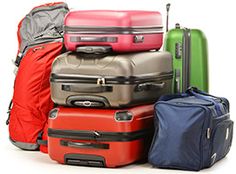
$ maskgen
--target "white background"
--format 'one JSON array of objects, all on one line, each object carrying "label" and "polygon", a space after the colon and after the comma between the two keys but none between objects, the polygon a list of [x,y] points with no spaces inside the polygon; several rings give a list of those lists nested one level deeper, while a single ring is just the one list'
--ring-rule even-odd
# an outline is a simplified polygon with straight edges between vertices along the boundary
[{"label": "white background", "polygon": [[[88,9],[128,9],[151,10],[159,10],[165,18],[165,5],[168,1],[172,3],[170,14],[170,28],[173,28],[175,23],[178,22],[183,26],[193,28],[199,28],[203,30],[208,38],[209,50],[209,64],[210,86],[210,92],[215,95],[227,97],[230,101],[231,105],[231,117],[235,121],[236,107],[236,88],[235,84],[236,65],[235,61],[236,41],[236,24],[235,20],[236,14],[235,5],[233,5],[234,0],[214,1],[198,0],[194,1],[186,0],[132,0],[66,0],[70,8],[81,10]],[[60,165],[53,161],[46,155],[39,152],[28,152],[22,151],[14,147],[8,140],[8,131],[5,122],[7,115],[6,113],[8,104],[12,96],[14,76],[12,72],[14,67],[10,60],[15,58],[18,45],[16,35],[18,23],[24,15],[30,11],[32,7],[42,4],[46,2],[50,2],[50,0],[29,0],[19,1],[6,0],[1,3],[0,18],[1,25],[0,30],[0,105],[0,168],[1,174],[4,170],[9,173],[22,173],[26,174],[31,173],[37,174],[58,173],[56,174],[65,173],[106,173],[123,173],[144,174],[148,173],[152,174],[171,173],[181,173],[183,171],[154,169],[149,164],[139,165],[133,165],[117,169],[104,169],[79,167]],[[200,171],[203,173],[231,173],[235,167],[236,155],[235,142],[229,154],[224,160],[218,162],[213,168]]]}]

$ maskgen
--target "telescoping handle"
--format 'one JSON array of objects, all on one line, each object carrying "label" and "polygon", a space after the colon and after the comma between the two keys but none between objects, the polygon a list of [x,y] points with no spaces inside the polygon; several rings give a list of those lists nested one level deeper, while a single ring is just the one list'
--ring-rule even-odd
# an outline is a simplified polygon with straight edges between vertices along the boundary
[{"label": "telescoping handle", "polygon": [[166,6],[166,13],[167,11],[166,16],[166,32],[168,32],[169,28],[169,12],[171,4],[169,2]]}]

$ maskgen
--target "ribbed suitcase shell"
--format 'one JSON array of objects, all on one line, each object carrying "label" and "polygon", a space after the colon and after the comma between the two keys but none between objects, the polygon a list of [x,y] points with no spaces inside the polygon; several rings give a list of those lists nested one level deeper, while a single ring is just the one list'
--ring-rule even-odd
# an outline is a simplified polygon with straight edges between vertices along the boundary
[{"label": "ribbed suitcase shell", "polygon": [[65,32],[64,39],[66,48],[71,51],[75,51],[77,47],[82,46],[97,46],[95,45],[111,46],[114,52],[127,52],[142,51],[156,49],[158,50],[162,45],[163,36],[162,25],[162,18],[160,12],[150,11],[123,11],[101,10],[91,10],[89,11],[73,11],[68,14],[65,18]]},{"label": "ribbed suitcase shell", "polygon": [[49,126],[48,135],[49,133],[48,146],[49,156],[60,163],[76,165],[80,165],[102,167],[114,167],[126,165],[146,158],[149,147],[151,142],[151,138],[153,134],[153,105],[146,105],[127,109],[115,110],[76,108],[66,108],[62,107],[52,110],[49,119]]},{"label": "ribbed suitcase shell", "polygon": [[172,58],[170,54],[166,52],[149,52],[115,55],[110,55],[103,58],[85,58],[77,53],[68,52],[57,57],[53,64],[51,75],[51,97],[54,102],[60,105],[94,107],[128,107],[143,104],[154,103],[161,95],[171,93],[172,75]]}]

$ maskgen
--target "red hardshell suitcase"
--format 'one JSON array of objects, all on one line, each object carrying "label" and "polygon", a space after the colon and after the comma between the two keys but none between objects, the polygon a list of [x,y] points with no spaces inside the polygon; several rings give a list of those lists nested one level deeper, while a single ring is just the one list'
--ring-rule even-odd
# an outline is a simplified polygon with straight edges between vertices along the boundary
[{"label": "red hardshell suitcase", "polygon": [[113,110],[77,108],[70,108],[60,107],[52,110],[49,117],[48,142],[48,152],[51,159],[63,164],[78,165],[100,167],[114,167],[126,165],[137,161],[146,159],[152,136],[153,130],[153,105],[145,105],[127,109]]},{"label": "red hardshell suitcase", "polygon": [[[148,11],[122,11],[100,10],[92,10],[88,11],[73,11],[68,13],[64,20],[65,30],[64,40],[66,48],[71,51],[79,51],[82,46],[109,46],[113,51],[118,52],[132,52],[150,50],[155,49],[157,50],[161,48],[162,44],[163,34],[162,27],[162,18],[160,12]],[[92,52],[97,52],[90,49],[94,47],[86,49],[87,50],[82,49],[83,51]]]}]

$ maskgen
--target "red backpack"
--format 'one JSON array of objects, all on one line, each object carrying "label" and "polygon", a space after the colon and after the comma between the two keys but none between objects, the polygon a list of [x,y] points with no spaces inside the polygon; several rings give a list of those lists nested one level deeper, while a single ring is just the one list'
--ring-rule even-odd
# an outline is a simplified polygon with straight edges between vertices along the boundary
[{"label": "red backpack", "polygon": [[42,5],[34,8],[19,22],[17,36],[18,36],[19,48],[15,64],[18,69],[15,80],[14,87],[14,93],[12,101],[9,108],[9,118],[6,123],[9,124],[9,134],[11,142],[18,147],[25,150],[37,150],[40,148],[41,151],[47,153],[47,126],[48,114],[54,105],[50,97],[50,85],[49,80],[51,69],[51,65],[56,56],[57,56],[62,52],[63,44],[63,23],[64,17],[69,10],[67,4],[61,2],[57,3],[51,3]]}]

